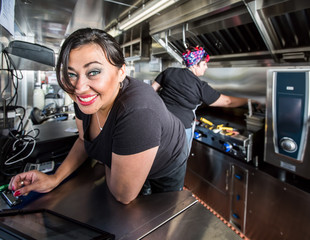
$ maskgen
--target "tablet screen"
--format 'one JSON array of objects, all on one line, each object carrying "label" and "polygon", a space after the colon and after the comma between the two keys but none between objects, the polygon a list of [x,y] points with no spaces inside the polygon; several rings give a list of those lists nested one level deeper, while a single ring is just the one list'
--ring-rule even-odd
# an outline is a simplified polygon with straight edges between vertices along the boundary
[{"label": "tablet screen", "polygon": [[5,213],[0,213],[0,232],[5,232],[14,236],[22,237],[22,239],[59,239],[66,240],[72,239],[76,240],[95,239],[114,239],[114,235],[106,232],[99,229],[94,228],[90,226],[59,214],[48,210],[39,210],[37,211],[13,211],[9,214]]}]

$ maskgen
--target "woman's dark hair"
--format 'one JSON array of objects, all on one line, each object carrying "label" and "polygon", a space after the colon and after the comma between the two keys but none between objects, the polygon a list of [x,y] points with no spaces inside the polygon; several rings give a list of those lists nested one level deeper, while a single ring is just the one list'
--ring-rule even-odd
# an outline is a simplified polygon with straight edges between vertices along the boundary
[{"label": "woman's dark hair", "polygon": [[75,87],[76,86],[72,85],[68,76],[68,64],[70,51],[84,45],[89,44],[97,44],[101,47],[105,54],[108,61],[113,65],[120,68],[125,64],[125,60],[121,49],[119,45],[115,39],[110,35],[104,31],[99,29],[84,28],[75,31],[65,40],[61,48],[59,56],[57,62],[56,66],[56,70],[57,80],[59,85],[62,89],[68,93],[74,93]]}]

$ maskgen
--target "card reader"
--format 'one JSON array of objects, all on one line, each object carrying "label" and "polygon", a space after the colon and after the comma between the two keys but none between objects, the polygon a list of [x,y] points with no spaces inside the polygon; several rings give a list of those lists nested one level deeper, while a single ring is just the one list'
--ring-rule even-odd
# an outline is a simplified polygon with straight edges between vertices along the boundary
[{"label": "card reader", "polygon": [[24,169],[24,173],[25,172],[32,170],[36,170],[40,171],[44,173],[47,173],[53,171],[55,166],[55,162],[53,161],[49,161],[45,162],[36,164],[32,163],[27,163]]}]

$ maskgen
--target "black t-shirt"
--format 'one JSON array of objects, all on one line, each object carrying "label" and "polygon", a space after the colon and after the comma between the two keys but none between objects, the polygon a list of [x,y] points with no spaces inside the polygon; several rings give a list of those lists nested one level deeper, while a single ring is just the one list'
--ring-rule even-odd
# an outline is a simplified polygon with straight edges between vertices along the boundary
[{"label": "black t-shirt", "polygon": [[209,105],[213,103],[220,97],[220,93],[207,84],[208,83],[201,80],[188,69],[186,68],[168,68],[158,75],[155,81],[160,84],[162,88],[160,92],[161,97],[170,111],[181,120],[185,127],[186,128],[190,128],[192,123],[194,119],[194,110],[203,102]]},{"label": "black t-shirt", "polygon": [[159,148],[150,172],[148,178],[151,179],[167,176],[173,171],[179,168],[186,160],[179,157],[183,154],[185,141],[185,132],[183,124],[172,114],[167,109],[161,98],[157,94],[152,87],[140,81],[127,77],[123,82],[124,84],[117,97],[111,110],[107,120],[100,134],[90,142],[89,133],[89,129],[92,115],[88,115],[81,112],[75,103],[75,108],[76,118],[83,120],[84,138],[85,148],[89,156],[102,162],[111,168],[111,162],[112,152],[116,154],[123,155],[134,154],[158,146]]}]

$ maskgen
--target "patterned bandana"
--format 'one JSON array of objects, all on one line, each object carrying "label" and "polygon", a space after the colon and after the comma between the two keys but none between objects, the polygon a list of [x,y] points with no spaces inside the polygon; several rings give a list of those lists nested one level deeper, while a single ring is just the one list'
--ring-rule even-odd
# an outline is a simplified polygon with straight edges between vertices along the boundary
[{"label": "patterned bandana", "polygon": [[201,47],[195,47],[196,51],[190,52],[192,51],[188,50],[184,53],[183,53],[182,57],[187,67],[190,67],[199,63],[203,57],[206,57],[206,60],[204,61],[208,62],[210,59],[209,54],[205,52],[205,50]]}]

